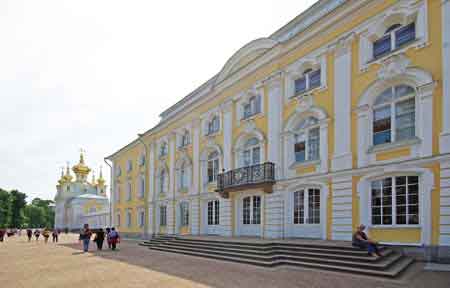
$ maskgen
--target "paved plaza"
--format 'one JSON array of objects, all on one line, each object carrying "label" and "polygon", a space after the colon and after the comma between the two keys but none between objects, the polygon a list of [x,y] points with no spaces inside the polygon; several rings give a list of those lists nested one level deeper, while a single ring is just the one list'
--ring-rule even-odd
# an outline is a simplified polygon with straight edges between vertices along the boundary
[{"label": "paved plaza", "polygon": [[209,287],[344,287],[426,287],[431,285],[435,288],[450,287],[450,272],[439,272],[423,271],[423,263],[416,263],[398,279],[394,280],[367,277],[334,272],[285,267],[268,269],[247,265],[152,251],[147,248],[138,246],[136,241],[122,241],[119,252],[110,251],[83,253],[75,235],[61,235],[60,243],[56,245],[52,243],[45,244],[42,240],[28,243],[24,237],[7,239],[5,243],[0,243],[0,279],[1,287],[61,287],[65,288],[76,287]]}]

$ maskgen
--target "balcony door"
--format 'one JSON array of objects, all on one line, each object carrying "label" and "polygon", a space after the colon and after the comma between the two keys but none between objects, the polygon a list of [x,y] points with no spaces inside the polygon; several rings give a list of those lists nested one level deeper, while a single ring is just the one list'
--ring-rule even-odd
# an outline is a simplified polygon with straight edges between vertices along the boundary
[{"label": "balcony door", "polygon": [[240,165],[241,167],[245,167],[258,164],[261,162],[261,149],[260,144],[257,138],[250,138],[245,144],[240,159]]},{"label": "balcony door", "polygon": [[238,229],[237,234],[240,236],[261,236],[261,226],[262,204],[262,197],[259,195],[245,195],[238,198],[238,223],[237,227]]}]

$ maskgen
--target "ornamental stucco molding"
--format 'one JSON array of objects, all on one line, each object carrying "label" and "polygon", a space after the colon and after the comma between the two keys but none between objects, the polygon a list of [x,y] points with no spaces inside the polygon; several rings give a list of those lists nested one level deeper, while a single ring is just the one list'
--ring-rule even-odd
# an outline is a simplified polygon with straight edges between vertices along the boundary
[{"label": "ornamental stucco molding", "polygon": [[384,81],[392,80],[393,79],[400,75],[401,75],[405,74],[411,62],[404,54],[399,54],[388,58],[381,63],[381,67],[377,74],[378,79]]}]

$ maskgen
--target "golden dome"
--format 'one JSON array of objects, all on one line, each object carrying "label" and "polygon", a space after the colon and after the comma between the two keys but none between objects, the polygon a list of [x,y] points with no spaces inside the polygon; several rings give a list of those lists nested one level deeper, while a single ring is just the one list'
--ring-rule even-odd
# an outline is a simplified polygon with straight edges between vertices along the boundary
[{"label": "golden dome", "polygon": [[57,182],[61,181],[61,183],[70,182],[73,178],[71,174],[70,176],[70,170],[69,163],[67,163],[67,166],[65,175],[62,175],[60,180]]},{"label": "golden dome", "polygon": [[91,170],[88,166],[86,166],[84,162],[84,158],[83,153],[80,153],[80,159],[78,164],[72,167],[72,171],[77,175],[88,175]]}]

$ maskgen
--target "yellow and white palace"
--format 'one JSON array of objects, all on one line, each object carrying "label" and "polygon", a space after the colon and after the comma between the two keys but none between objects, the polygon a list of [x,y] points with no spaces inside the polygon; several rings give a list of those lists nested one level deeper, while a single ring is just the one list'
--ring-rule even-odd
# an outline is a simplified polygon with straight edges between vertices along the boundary
[{"label": "yellow and white palace", "polygon": [[450,0],[321,0],[267,38],[257,39],[245,45],[233,55],[216,75],[161,114],[159,123],[107,158],[112,164],[112,222],[124,234],[144,237],[160,233],[165,234],[219,235],[232,237],[249,236],[268,238],[301,237],[323,239],[350,240],[355,227],[361,223],[365,224],[370,237],[384,243],[424,247],[432,253],[449,253],[450,239]]}]

